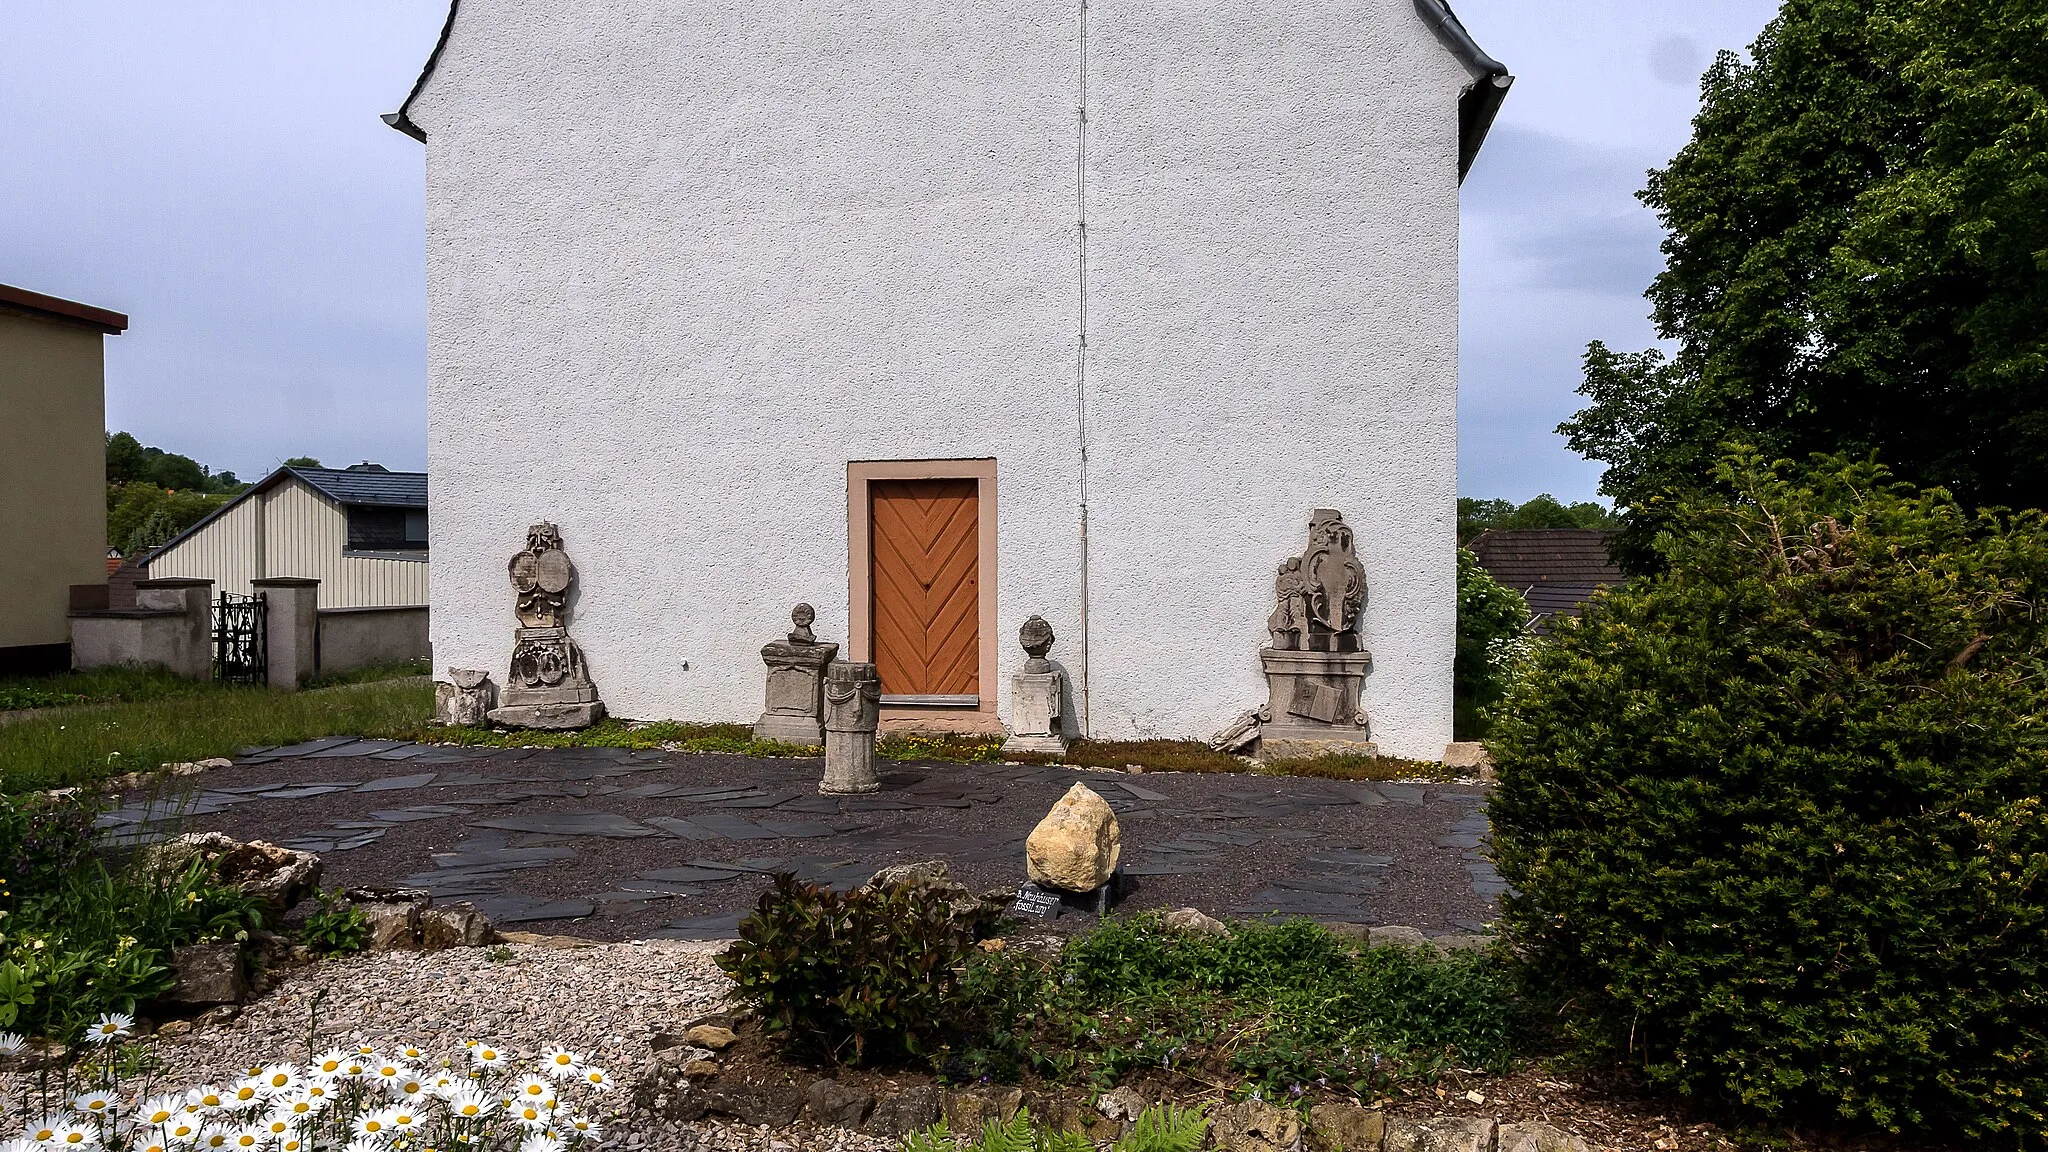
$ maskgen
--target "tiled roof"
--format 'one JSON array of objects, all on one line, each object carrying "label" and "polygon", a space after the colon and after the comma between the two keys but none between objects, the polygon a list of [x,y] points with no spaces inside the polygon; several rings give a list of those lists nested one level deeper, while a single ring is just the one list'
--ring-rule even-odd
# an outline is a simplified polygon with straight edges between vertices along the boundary
[{"label": "tiled roof", "polygon": [[1600,587],[1624,585],[1626,577],[1608,556],[1608,543],[1615,533],[1601,530],[1561,529],[1499,530],[1484,533],[1467,545],[1482,565],[1499,583],[1522,594],[1535,620],[1533,630],[1540,635],[1548,631],[1547,619],[1555,615],[1578,616],[1583,605]]},{"label": "tiled roof", "polygon": [[424,509],[427,505],[427,474],[423,472],[395,472],[378,469],[335,469],[288,466],[285,470],[342,504],[410,507]]}]

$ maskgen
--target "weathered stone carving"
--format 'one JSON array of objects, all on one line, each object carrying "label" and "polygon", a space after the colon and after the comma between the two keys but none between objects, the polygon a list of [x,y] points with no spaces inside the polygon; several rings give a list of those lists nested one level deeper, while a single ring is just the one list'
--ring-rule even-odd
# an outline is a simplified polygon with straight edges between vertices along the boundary
[{"label": "weathered stone carving", "polygon": [[486,671],[450,668],[448,681],[435,682],[437,722],[445,726],[482,727],[487,723],[489,710],[494,706],[494,689]]},{"label": "weathered stone carving", "polygon": [[1020,627],[1019,640],[1029,658],[1022,669],[1012,677],[1012,734],[1003,745],[1004,752],[1033,752],[1063,755],[1068,747],[1062,724],[1062,701],[1065,685],[1064,674],[1046,658],[1056,637],[1051,625],[1040,616],[1034,614]]},{"label": "weathered stone carving", "polygon": [[798,604],[791,615],[794,628],[785,641],[770,642],[761,651],[767,670],[765,710],[753,728],[754,738],[813,746],[824,743],[823,714],[823,682],[825,669],[837,655],[839,645],[818,642],[810,628],[816,613],[810,604]]},{"label": "weathered stone carving", "polygon": [[1352,531],[1336,509],[1316,509],[1312,515],[1307,546],[1300,556],[1290,558],[1279,567],[1275,585],[1278,604],[1267,623],[1276,651],[1358,652],[1357,623],[1367,595],[1363,569],[1354,552]]},{"label": "weathered stone carving", "polygon": [[880,710],[880,681],[873,663],[835,661],[827,667],[823,689],[825,708],[825,772],[819,792],[830,794],[856,794],[876,792],[881,787],[875,761],[875,742]]},{"label": "weathered stone carving", "polygon": [[1312,514],[1305,551],[1279,565],[1275,583],[1277,605],[1267,621],[1272,644],[1260,653],[1269,684],[1269,703],[1255,715],[1249,713],[1215,739],[1218,747],[1242,748],[1257,740],[1261,759],[1339,752],[1376,753],[1367,736],[1368,718],[1360,706],[1363,682],[1371,666],[1371,654],[1361,649],[1357,628],[1366,599],[1365,571],[1355,555],[1352,531],[1337,510],[1317,509]]},{"label": "weathered stone carving", "polygon": [[583,655],[566,629],[567,600],[574,581],[574,568],[564,550],[558,527],[544,522],[528,528],[526,547],[508,560],[508,575],[517,595],[515,614],[519,622],[507,683],[498,706],[487,713],[493,723],[520,728],[565,729],[586,727],[602,718],[605,710],[585,667]]}]

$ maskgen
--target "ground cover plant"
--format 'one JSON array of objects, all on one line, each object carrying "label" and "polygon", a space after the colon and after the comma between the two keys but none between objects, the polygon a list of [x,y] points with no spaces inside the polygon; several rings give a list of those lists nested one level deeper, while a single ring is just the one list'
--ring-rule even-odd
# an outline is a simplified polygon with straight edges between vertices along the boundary
[{"label": "ground cover plant", "polygon": [[432,687],[424,682],[397,680],[295,693],[275,693],[260,687],[213,687],[201,692],[28,718],[0,727],[0,795],[79,785],[134,771],[151,771],[163,764],[232,755],[244,747],[289,744],[339,733],[380,736],[416,730],[432,709]]},{"label": "ground cover plant", "polygon": [[784,877],[740,927],[740,940],[718,962],[737,982],[736,996],[754,1007],[794,1059],[921,1067],[955,1081],[1026,1079],[1107,1089],[1134,1072],[1183,1079],[1192,1087],[1237,1086],[1279,1100],[1314,1092],[1371,1097],[1433,1080],[1452,1069],[1504,1070],[1527,1036],[1506,972],[1492,955],[1394,947],[1364,948],[1308,921],[1241,924],[1215,935],[1177,931],[1153,915],[1111,920],[1069,942],[1057,957],[973,946],[975,931],[938,898],[913,890],[842,896]]},{"label": "ground cover plant", "polygon": [[199,694],[214,690],[212,683],[181,678],[160,667],[116,666],[48,675],[0,678],[0,712],[95,703],[133,702]]},{"label": "ground cover plant", "polygon": [[[1035,1123],[1028,1110],[1020,1110],[1010,1122],[988,1121],[980,1132],[954,1135],[944,1121],[906,1136],[899,1144],[899,1152],[1095,1152],[1096,1145],[1082,1134]],[[1170,1105],[1154,1105],[1144,1108],[1132,1123],[1131,1130],[1110,1145],[1107,1152],[1194,1152],[1202,1147],[1210,1126],[1204,1108],[1183,1109]]]},{"label": "ground cover plant", "polygon": [[[342,1150],[466,1148],[480,1152],[554,1152],[603,1142],[604,1118],[596,1107],[613,1087],[609,1074],[578,1053],[555,1044],[526,1062],[495,1043],[474,1041],[433,1067],[417,1048],[401,1045],[387,1052],[365,1045],[316,1053],[305,1064],[283,1061],[261,1064],[233,1083],[188,1085],[160,1083],[153,1054],[128,1043],[134,1020],[123,1013],[100,1016],[87,1031],[87,1057],[43,1079],[20,1102],[21,1136],[7,1148],[77,1149],[81,1152],[165,1152],[171,1148],[226,1152],[338,1152]],[[0,1056],[22,1048],[22,1036],[0,1034]]]},{"label": "ground cover plant", "polygon": [[1597,597],[1581,623],[1563,625],[1531,658],[1489,740],[1501,779],[1490,809],[1499,869],[1512,886],[1502,905],[1505,934],[1534,984],[1553,990],[1577,1044],[1591,1057],[1627,1062],[1664,1086],[1786,1118],[1822,1117],[1897,1130],[1957,1131],[1979,1142],[2034,1143],[2048,1136],[2048,1027],[2040,992],[2048,943],[2048,521],[2039,513],[1970,516],[1944,492],[1894,486],[1877,465],[1822,458],[1804,469],[1747,454],[1724,460],[1716,477],[1736,499],[1687,503],[1658,542],[1664,574]]},{"label": "ground cover plant", "polygon": [[208,938],[235,938],[261,925],[260,902],[216,882],[202,863],[171,876],[115,867],[92,851],[93,821],[100,807],[87,797],[25,797],[0,797],[0,865],[8,870],[0,880],[0,1028],[66,1042],[75,1040],[93,1017],[106,1012],[128,1013],[171,987],[169,957],[175,947]]}]

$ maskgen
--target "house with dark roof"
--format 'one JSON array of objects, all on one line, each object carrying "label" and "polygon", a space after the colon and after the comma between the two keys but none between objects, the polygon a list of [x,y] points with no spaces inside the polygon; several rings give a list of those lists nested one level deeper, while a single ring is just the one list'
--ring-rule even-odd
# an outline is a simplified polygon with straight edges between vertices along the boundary
[{"label": "house with dark roof", "polygon": [[319,579],[322,608],[423,607],[427,604],[427,475],[419,472],[395,472],[368,462],[341,469],[283,466],[141,560],[150,579],[180,578],[212,580],[215,593],[251,594],[251,580],[282,577]]},{"label": "house with dark roof", "polygon": [[1533,628],[1539,635],[1547,632],[1550,619],[1559,615],[1576,617],[1595,590],[1623,585],[1627,578],[1609,556],[1609,541],[1617,534],[1606,530],[1568,529],[1489,530],[1467,545],[1493,579],[1523,595],[1534,618]]}]

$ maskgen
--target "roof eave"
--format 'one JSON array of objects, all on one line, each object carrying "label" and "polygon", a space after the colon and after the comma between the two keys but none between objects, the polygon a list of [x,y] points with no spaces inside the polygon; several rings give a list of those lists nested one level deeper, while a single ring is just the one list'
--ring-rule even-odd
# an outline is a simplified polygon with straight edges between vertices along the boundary
[{"label": "roof eave", "polygon": [[1416,10],[1442,42],[1456,55],[1473,79],[1460,98],[1459,176],[1461,183],[1476,159],[1514,79],[1505,66],[1483,50],[1451,9],[1447,0],[1413,0]]},{"label": "roof eave", "polygon": [[449,0],[448,12],[436,42],[418,77],[398,110],[380,117],[387,125],[422,143],[426,142],[425,132],[409,117],[410,109],[435,71],[440,57],[448,41],[457,16],[460,0]]}]

